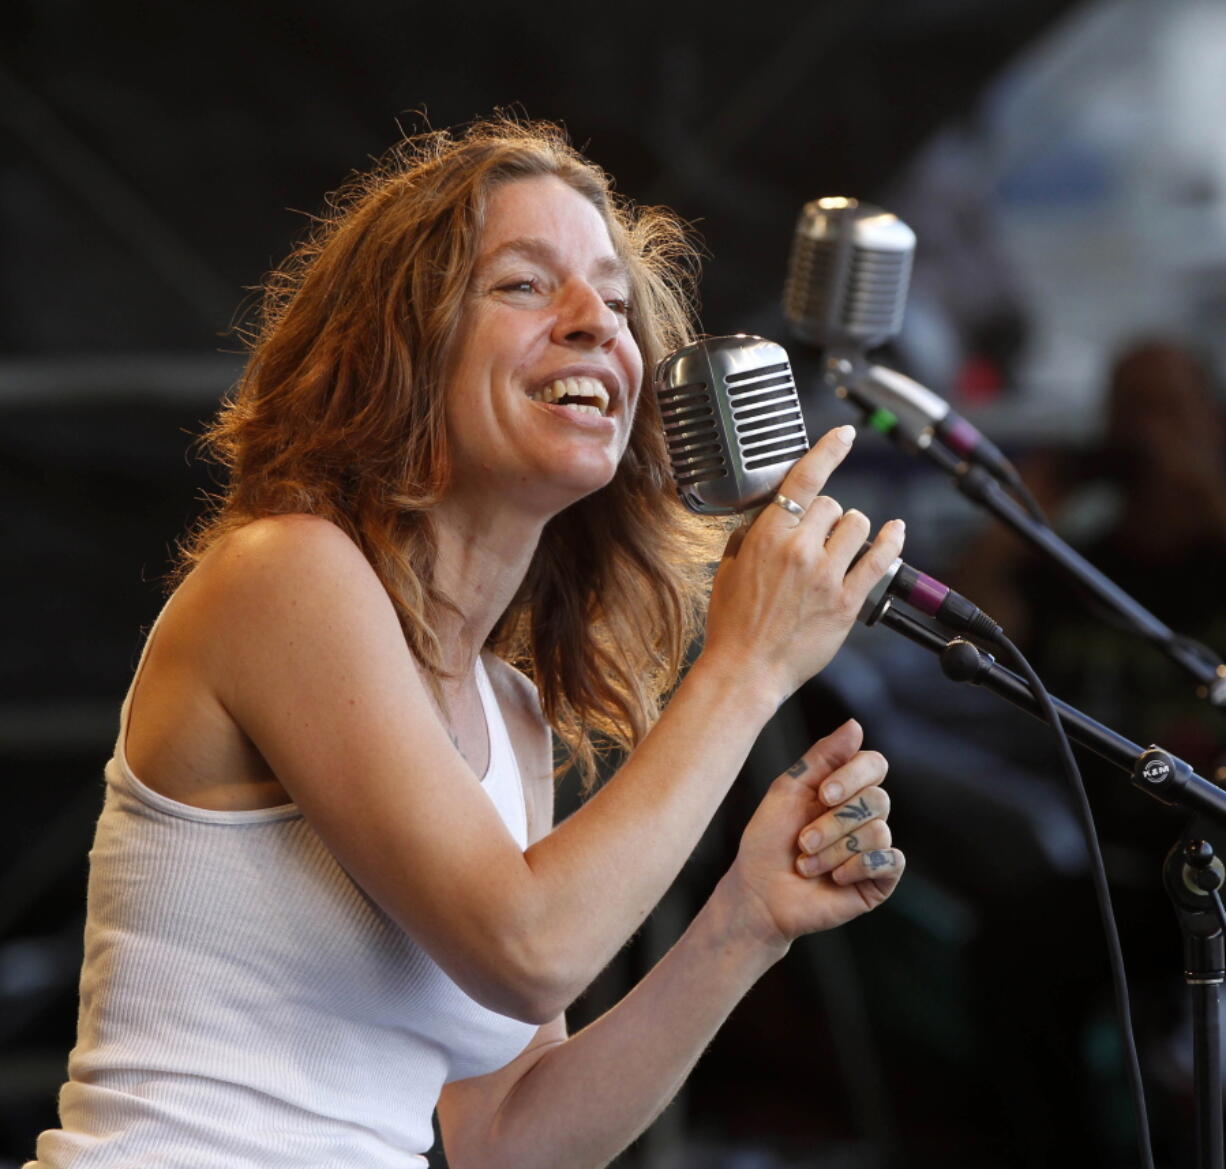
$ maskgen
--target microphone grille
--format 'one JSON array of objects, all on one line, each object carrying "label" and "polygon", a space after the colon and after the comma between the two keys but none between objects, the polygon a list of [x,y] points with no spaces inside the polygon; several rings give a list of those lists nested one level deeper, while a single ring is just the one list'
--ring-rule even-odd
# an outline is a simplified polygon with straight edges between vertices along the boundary
[{"label": "microphone grille", "polygon": [[870,349],[896,336],[901,330],[915,245],[914,232],[897,217],[873,205],[846,198],[822,198],[804,205],[797,225],[784,292],[784,312],[795,335],[818,346],[848,344]]},{"label": "microphone grille", "polygon": [[726,514],[755,506],[774,493],[787,470],[810,446],[787,352],[775,343],[748,334],[704,339],[673,352],[659,364],[655,381],[666,443],[678,492],[690,510],[707,514]]}]

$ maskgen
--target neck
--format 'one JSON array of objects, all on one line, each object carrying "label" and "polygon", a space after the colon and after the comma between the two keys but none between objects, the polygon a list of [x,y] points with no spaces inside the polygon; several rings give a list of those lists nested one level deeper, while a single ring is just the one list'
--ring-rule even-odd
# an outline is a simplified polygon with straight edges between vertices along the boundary
[{"label": "neck", "polygon": [[437,586],[452,601],[459,613],[444,613],[440,635],[444,648],[446,670],[462,679],[472,675],[477,657],[495,626],[513,600],[524,579],[546,520],[488,504],[474,507],[452,496],[440,502],[434,513],[438,545],[435,579]]}]

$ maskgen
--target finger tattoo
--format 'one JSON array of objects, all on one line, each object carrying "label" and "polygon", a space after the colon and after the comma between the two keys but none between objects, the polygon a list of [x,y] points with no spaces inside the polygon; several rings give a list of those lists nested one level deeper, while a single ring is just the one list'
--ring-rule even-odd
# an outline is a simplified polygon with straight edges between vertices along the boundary
[{"label": "finger tattoo", "polygon": [[853,853],[858,853],[862,852],[859,842],[855,834],[851,834],[846,839],[846,846],[849,852]]},{"label": "finger tattoo", "polygon": [[871,818],[872,812],[863,796],[854,803],[848,804],[835,813],[836,818],[858,822]]},{"label": "finger tattoo", "polygon": [[869,870],[895,867],[895,860],[893,851],[889,849],[876,849],[864,854],[863,864]]},{"label": "finger tattoo", "polygon": [[797,778],[808,770],[808,763],[802,758],[787,769],[787,774]]}]

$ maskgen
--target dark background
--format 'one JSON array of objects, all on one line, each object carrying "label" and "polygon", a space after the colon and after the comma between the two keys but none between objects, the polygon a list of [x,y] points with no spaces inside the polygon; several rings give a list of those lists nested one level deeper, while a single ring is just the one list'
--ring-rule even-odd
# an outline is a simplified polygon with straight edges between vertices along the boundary
[{"label": "dark background", "polygon": [[[54,1098],[73,1036],[86,854],[119,705],[144,634],[163,598],[161,578],[210,478],[189,447],[242,363],[232,326],[249,291],[283,255],[328,191],[407,131],[455,124],[502,107],[556,120],[638,200],[665,202],[696,223],[710,253],[703,288],[703,328],[712,333],[752,330],[785,339],[777,304],[793,223],[804,200],[835,193],[888,202],[914,153],[941,127],[970,115],[983,88],[1026,47],[1078,7],[1067,0],[811,0],[728,11],[665,3],[430,6],[386,2],[205,4],[18,0],[6,8],[0,59],[0,530],[5,554],[0,729],[8,812],[0,824],[0,1166],[32,1155],[34,1134],[55,1122]],[[640,1166],[1131,1165],[1131,1127],[1099,938],[1077,841],[1038,725],[954,690],[929,661],[881,647],[882,632],[866,631],[769,731],[701,852],[655,918],[575,1012],[580,1020],[620,993],[674,935],[722,868],[763,783],[836,719],[853,711],[895,762],[898,832],[912,860],[904,896],[838,935],[807,940],[754,991],[713,1046],[681,1099],[623,1161]],[[1118,828],[1126,940],[1142,971],[1137,989],[1160,1159],[1186,1162],[1187,1084],[1180,1010],[1178,936],[1154,889],[1161,852],[1183,822],[1147,806],[1141,835]],[[845,474],[849,491],[907,517],[920,543],[946,487],[917,465],[866,441]],[[990,358],[1008,351],[999,331],[982,340]],[[849,420],[815,401],[816,419]]]}]

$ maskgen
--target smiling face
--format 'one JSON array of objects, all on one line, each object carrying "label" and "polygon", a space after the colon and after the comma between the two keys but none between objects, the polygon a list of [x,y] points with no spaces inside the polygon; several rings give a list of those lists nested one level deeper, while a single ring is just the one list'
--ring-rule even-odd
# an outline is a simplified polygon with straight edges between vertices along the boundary
[{"label": "smiling face", "polygon": [[446,417],[452,460],[451,495],[514,500],[539,515],[550,515],[610,482],[629,439],[642,375],[642,360],[628,324],[629,281],[599,211],[589,200],[554,175],[503,182],[488,195],[482,239],[447,380]]}]

